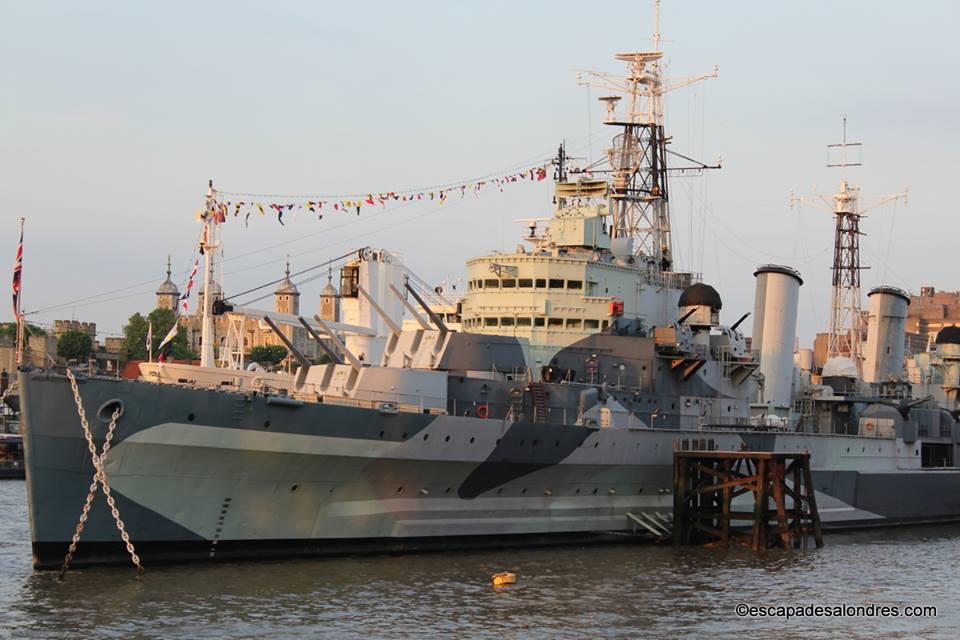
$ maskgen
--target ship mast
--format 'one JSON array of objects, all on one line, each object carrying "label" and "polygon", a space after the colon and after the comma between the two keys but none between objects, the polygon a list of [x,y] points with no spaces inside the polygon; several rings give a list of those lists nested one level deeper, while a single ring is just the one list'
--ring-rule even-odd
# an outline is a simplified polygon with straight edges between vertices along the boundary
[{"label": "ship mast", "polygon": [[[605,124],[621,128],[607,154],[611,169],[611,190],[612,236],[625,240],[631,254],[646,256],[655,270],[668,271],[673,268],[673,259],[666,157],[666,146],[670,140],[664,135],[663,94],[719,74],[716,66],[712,73],[670,82],[663,77],[661,60],[665,54],[660,49],[660,1],[656,0],[652,51],[620,53],[615,55],[616,59],[627,63],[628,73],[624,76],[589,71],[577,74],[580,84],[587,83],[622,94],[599,97],[606,106]],[[618,106],[622,98],[626,98],[623,112],[618,114]],[[589,79],[582,79],[582,73],[586,73]]]},{"label": "ship mast", "polygon": [[215,340],[215,335],[213,309],[214,296],[213,288],[215,264],[215,254],[219,247],[219,225],[213,210],[215,193],[210,179],[208,183],[208,189],[205,199],[205,210],[203,218],[204,229],[201,244],[204,255],[204,273],[202,321],[201,330],[201,367],[214,367],[213,345]]},{"label": "ship mast", "polygon": [[861,265],[860,256],[860,236],[865,235],[860,229],[860,222],[868,210],[899,199],[907,199],[906,188],[903,194],[884,196],[865,209],[859,206],[860,187],[847,182],[846,168],[863,166],[860,161],[851,160],[848,154],[851,148],[862,149],[861,142],[847,142],[847,120],[844,116],[842,143],[827,145],[829,151],[839,151],[839,162],[828,162],[827,167],[841,169],[841,180],[838,191],[831,196],[815,194],[816,199],[791,197],[791,205],[800,202],[811,202],[829,210],[835,217],[835,236],[832,272],[832,287],[829,331],[828,335],[827,358],[849,357],[857,368],[858,372],[862,372],[862,352],[860,272],[868,268]]}]

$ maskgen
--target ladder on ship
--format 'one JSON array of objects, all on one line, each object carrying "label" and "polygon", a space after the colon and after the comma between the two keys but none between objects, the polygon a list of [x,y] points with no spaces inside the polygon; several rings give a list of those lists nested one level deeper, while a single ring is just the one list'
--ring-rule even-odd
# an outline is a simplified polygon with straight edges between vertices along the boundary
[{"label": "ladder on ship", "polygon": [[548,411],[546,400],[546,391],[543,383],[530,383],[529,387],[533,401],[533,422],[538,423],[546,423]]}]

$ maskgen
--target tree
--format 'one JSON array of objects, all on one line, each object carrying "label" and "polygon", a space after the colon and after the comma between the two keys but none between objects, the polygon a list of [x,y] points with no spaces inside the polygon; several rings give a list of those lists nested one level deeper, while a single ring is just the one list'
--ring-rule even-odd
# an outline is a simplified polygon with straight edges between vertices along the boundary
[{"label": "tree", "polygon": [[[123,329],[124,338],[123,349],[128,359],[141,360],[147,359],[146,335],[151,324],[153,337],[152,344],[154,357],[158,357],[158,347],[177,319],[173,310],[160,308],[156,308],[145,317],[138,312],[132,315]],[[167,348],[167,357],[174,359],[192,359],[195,354],[190,350],[187,339],[187,332],[183,327],[179,327],[176,335]]]},{"label": "tree", "polygon": [[85,360],[91,352],[93,347],[93,341],[89,334],[81,331],[67,331],[58,338],[57,345],[57,355],[68,360]]},{"label": "tree", "polygon": [[[13,322],[6,323],[0,323],[0,337],[8,337],[15,338],[17,333],[17,323]],[[46,331],[37,325],[27,323],[25,327],[25,335],[46,335]]]},{"label": "tree", "polygon": [[285,346],[279,345],[254,346],[250,351],[249,356],[250,361],[262,364],[276,365],[288,356],[288,351]]}]

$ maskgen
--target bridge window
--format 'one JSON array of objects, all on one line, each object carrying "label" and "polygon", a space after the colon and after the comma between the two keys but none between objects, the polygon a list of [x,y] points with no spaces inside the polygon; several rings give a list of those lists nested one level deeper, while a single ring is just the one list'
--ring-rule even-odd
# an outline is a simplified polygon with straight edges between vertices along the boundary
[{"label": "bridge window", "polygon": [[564,289],[564,280],[560,279],[549,279],[549,289]]},{"label": "bridge window", "polygon": [[540,289],[546,288],[546,279],[541,278],[537,278],[535,281],[535,288]]},{"label": "bridge window", "polygon": [[543,317],[535,317],[534,320],[534,326],[539,327],[543,327],[545,323],[545,318]]},{"label": "bridge window", "polygon": [[583,287],[583,282],[579,280],[567,280],[567,288],[574,290],[581,290]]},{"label": "bridge window", "polygon": [[516,322],[517,326],[524,326],[528,327],[531,326],[531,317],[517,317]]},{"label": "bridge window", "polygon": [[518,284],[519,288],[533,288],[533,280],[528,278],[526,279],[519,279]]},{"label": "bridge window", "polygon": [[501,288],[516,288],[516,279],[503,279],[501,283]]},{"label": "bridge window", "polygon": [[584,329],[599,329],[599,321],[595,319],[585,319],[584,322]]},{"label": "bridge window", "polygon": [[505,327],[508,326],[514,326],[516,320],[512,317],[500,317],[500,325]]},{"label": "bridge window", "polygon": [[581,326],[581,319],[568,319],[566,325],[568,329],[579,329]]},{"label": "bridge window", "polygon": [[564,321],[562,318],[549,318],[547,325],[548,327],[561,328],[563,327]]},{"label": "bridge window", "polygon": [[494,317],[484,317],[484,327],[494,327],[498,326],[498,318]]},{"label": "bridge window", "polygon": [[491,288],[498,289],[500,285],[500,281],[497,279],[485,279],[484,282],[484,288]]}]

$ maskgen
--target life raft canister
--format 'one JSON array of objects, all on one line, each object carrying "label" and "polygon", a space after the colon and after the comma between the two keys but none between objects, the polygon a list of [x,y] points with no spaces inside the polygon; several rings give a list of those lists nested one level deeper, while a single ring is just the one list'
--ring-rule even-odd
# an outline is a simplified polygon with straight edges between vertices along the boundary
[{"label": "life raft canister", "polygon": [[478,418],[485,419],[489,416],[489,406],[485,403],[477,406],[476,410],[476,414]]}]

